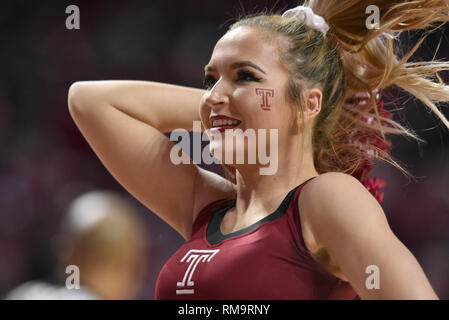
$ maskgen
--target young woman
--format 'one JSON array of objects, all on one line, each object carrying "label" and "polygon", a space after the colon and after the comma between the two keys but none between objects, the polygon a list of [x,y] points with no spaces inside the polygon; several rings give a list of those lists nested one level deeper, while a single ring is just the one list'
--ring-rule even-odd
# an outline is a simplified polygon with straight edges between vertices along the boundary
[{"label": "young woman", "polygon": [[[156,299],[353,299],[357,295],[363,299],[438,299],[416,259],[392,232],[380,204],[381,197],[377,186],[365,176],[373,159],[385,160],[403,170],[389,155],[385,134],[401,134],[416,137],[406,128],[391,119],[378,98],[378,90],[395,85],[413,94],[429,107],[449,127],[449,123],[433,103],[449,101],[449,88],[441,82],[437,72],[449,69],[449,64],[441,62],[407,62],[411,53],[400,60],[396,57],[394,43],[400,31],[418,29],[448,20],[449,1],[406,1],[312,0],[282,15],[264,13],[243,18],[235,23],[217,43],[205,71],[205,90],[153,82],[135,81],[88,81],[74,83],[69,90],[69,110],[81,132],[108,170],[127,190],[181,234],[186,242],[169,260],[160,273],[156,288]],[[276,130],[278,140],[265,142],[277,146],[277,169],[274,174],[260,175],[261,162],[229,164],[235,179],[227,179],[191,164],[175,165],[170,157],[174,144],[163,133],[179,128],[191,130],[193,121],[200,121],[208,134],[222,135],[210,148],[215,157],[223,157],[227,131],[258,129]],[[368,28],[366,8],[373,4],[381,11],[379,28]]]}]

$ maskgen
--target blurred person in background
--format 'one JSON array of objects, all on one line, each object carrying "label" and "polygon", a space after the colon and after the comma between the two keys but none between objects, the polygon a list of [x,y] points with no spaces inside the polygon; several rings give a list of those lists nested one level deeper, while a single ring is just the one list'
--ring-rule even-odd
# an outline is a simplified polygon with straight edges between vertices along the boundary
[{"label": "blurred person in background", "polygon": [[[99,299],[133,299],[137,297],[143,280],[145,267],[144,246],[146,235],[135,209],[122,195],[111,191],[92,191],[81,195],[72,201],[68,208],[67,213],[62,223],[60,234],[54,237],[54,248],[59,263],[54,271],[61,283],[55,284],[42,281],[30,281],[15,288],[7,295],[6,299],[22,300]],[[74,266],[79,270],[79,288],[74,287],[77,282],[67,278],[71,276]]]}]

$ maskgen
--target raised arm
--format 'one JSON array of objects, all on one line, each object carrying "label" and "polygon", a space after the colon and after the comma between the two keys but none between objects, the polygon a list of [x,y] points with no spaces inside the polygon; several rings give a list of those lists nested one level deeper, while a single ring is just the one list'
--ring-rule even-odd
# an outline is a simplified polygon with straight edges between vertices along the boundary
[{"label": "raised arm", "polygon": [[[299,209],[304,220],[310,228],[314,237],[314,242],[326,250],[335,261],[361,299],[405,299],[409,300],[426,299],[438,299],[417,260],[407,248],[399,241],[390,228],[382,208],[377,201],[358,180],[347,174],[333,172],[324,174],[307,185],[300,196]],[[373,281],[374,277],[378,277],[379,282]]]},{"label": "raised arm", "polygon": [[133,118],[149,125],[161,132],[169,132],[179,128],[185,129],[191,131],[193,120],[200,121],[199,112],[199,104],[205,90],[157,82],[147,81],[137,81],[107,80],[105,81],[87,81],[77,82],[72,85],[69,91],[69,108],[72,114],[73,109],[86,108],[90,109],[89,112],[94,112],[90,106],[94,103],[106,103],[110,105]]},{"label": "raised arm", "polygon": [[199,106],[204,90],[155,82],[139,81],[86,81],[75,83],[70,87],[68,101],[70,114],[81,132],[98,157],[116,180],[136,198],[170,225],[186,239],[190,237],[192,224],[199,210],[210,201],[223,197],[232,190],[232,185],[217,175],[206,171],[193,164],[174,165],[170,158],[170,152],[174,145],[163,133],[179,128],[191,131],[194,119],[199,121]]}]

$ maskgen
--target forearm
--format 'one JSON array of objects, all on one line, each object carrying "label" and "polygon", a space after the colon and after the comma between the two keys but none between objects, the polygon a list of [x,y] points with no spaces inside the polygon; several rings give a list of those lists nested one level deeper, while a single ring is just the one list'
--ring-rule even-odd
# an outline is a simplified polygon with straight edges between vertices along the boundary
[{"label": "forearm", "polygon": [[116,108],[128,115],[136,119],[148,124],[162,132],[168,132],[180,128],[192,131],[193,120],[199,121],[199,106],[204,90],[169,84],[149,81],[108,80],[106,81],[87,81],[77,82],[70,87],[69,103],[75,103],[82,108],[102,104],[107,104]]}]

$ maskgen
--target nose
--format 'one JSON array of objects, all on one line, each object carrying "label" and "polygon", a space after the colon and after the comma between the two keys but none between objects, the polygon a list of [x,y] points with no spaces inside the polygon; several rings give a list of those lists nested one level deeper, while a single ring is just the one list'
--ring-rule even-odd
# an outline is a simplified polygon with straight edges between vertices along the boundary
[{"label": "nose", "polygon": [[229,104],[229,97],[225,90],[224,86],[218,81],[213,88],[209,90],[206,94],[205,102],[212,108],[217,107],[219,107],[224,105]]}]

